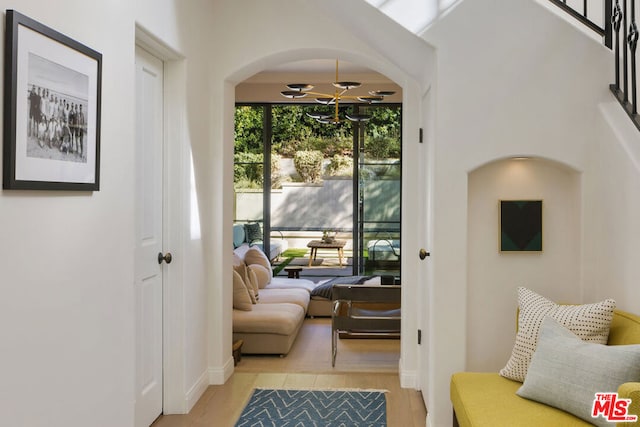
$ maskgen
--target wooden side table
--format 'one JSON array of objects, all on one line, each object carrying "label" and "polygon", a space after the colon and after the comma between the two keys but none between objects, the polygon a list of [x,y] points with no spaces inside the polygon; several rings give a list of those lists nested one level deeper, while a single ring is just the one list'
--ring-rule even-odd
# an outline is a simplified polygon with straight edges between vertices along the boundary
[{"label": "wooden side table", "polygon": [[338,253],[339,263],[340,267],[342,267],[343,259],[343,249],[346,244],[346,240],[335,240],[329,243],[321,240],[311,240],[307,245],[311,250],[309,260],[309,267],[313,266],[312,265],[312,261],[316,259],[318,249],[337,249]]},{"label": "wooden side table", "polygon": [[302,272],[302,267],[298,266],[289,266],[291,267],[286,267],[285,266],[284,271],[286,271],[288,275],[288,278],[292,278],[299,279],[300,275],[301,270]]}]

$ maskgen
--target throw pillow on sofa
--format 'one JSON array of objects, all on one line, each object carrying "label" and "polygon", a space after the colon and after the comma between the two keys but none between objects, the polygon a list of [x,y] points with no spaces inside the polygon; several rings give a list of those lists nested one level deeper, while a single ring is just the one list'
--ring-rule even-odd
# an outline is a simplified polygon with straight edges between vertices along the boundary
[{"label": "throw pillow on sofa", "polygon": [[234,249],[238,248],[240,246],[244,243],[245,243],[246,234],[245,230],[244,225],[236,224],[234,225],[233,226],[233,243]]},{"label": "throw pillow on sofa", "polygon": [[530,361],[537,345],[539,331],[543,320],[546,316],[550,316],[585,341],[602,344],[607,344],[609,329],[615,306],[615,300],[609,299],[597,303],[580,305],[560,305],[524,287],[519,287],[518,292],[519,313],[518,318],[518,329],[512,353],[506,365],[499,373],[504,377],[518,381],[523,382],[526,376]]},{"label": "throw pillow on sofa", "polygon": [[255,274],[255,276],[258,288],[261,289],[265,288],[269,284],[271,280],[271,274],[269,270],[260,264],[252,264],[247,267]]},{"label": "throw pillow on sofa", "polygon": [[270,279],[273,275],[273,274],[270,262],[267,256],[259,248],[255,247],[250,247],[245,254],[244,260],[247,265],[257,264],[262,266],[268,270]]},{"label": "throw pillow on sofa", "polygon": [[250,311],[253,309],[251,300],[248,292],[243,280],[240,275],[237,271],[233,271],[233,308],[239,310]]},{"label": "throw pillow on sofa", "polygon": [[245,286],[248,292],[252,303],[256,305],[258,297],[257,293],[254,289],[251,282],[251,278],[246,264],[234,253],[233,258],[233,267],[234,271],[238,273],[242,279]]},{"label": "throw pillow on sofa", "polygon": [[254,295],[256,301],[253,303],[257,303],[259,299],[259,289],[260,289],[257,276],[255,272],[255,265],[253,266],[248,266],[246,267],[248,281],[245,284],[249,287]]},{"label": "throw pillow on sofa", "polygon": [[566,411],[590,423],[605,427],[613,425],[601,416],[592,418],[592,409],[596,393],[615,393],[622,383],[640,381],[640,345],[615,345],[609,346],[585,342],[551,317],[546,317],[541,326],[537,348],[533,355],[524,384],[518,389],[517,394],[522,397],[540,402]]},{"label": "throw pillow on sofa", "polygon": [[246,237],[246,242],[252,243],[256,241],[262,241],[263,239],[262,231],[259,223],[249,223],[244,225]]}]

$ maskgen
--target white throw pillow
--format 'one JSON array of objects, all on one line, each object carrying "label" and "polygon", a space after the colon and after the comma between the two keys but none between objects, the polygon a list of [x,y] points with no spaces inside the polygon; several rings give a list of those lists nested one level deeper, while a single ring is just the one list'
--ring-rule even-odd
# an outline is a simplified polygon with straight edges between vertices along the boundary
[{"label": "white throw pillow", "polygon": [[518,329],[515,342],[511,356],[506,365],[500,372],[503,377],[522,382],[526,377],[531,358],[537,346],[539,330],[545,317],[550,316],[585,341],[606,345],[615,302],[612,298],[597,303],[580,305],[560,305],[524,287],[519,287],[518,292],[519,313],[518,318]]},{"label": "white throw pillow", "polygon": [[248,293],[247,288],[241,276],[237,271],[233,271],[233,308],[246,311],[252,311],[252,302]]},{"label": "white throw pillow", "polygon": [[273,274],[270,262],[267,256],[258,247],[253,246],[246,252],[244,260],[247,265],[257,264],[261,265],[267,269],[269,273],[269,277],[273,277]]},{"label": "white throw pillow", "polygon": [[566,411],[590,423],[605,427],[613,425],[602,416],[592,418],[592,409],[596,393],[615,393],[623,383],[640,381],[640,345],[617,345],[609,346],[584,342],[576,335],[561,325],[551,317],[546,317],[542,324],[537,348],[533,356],[524,384],[516,391],[519,396],[549,405]]}]

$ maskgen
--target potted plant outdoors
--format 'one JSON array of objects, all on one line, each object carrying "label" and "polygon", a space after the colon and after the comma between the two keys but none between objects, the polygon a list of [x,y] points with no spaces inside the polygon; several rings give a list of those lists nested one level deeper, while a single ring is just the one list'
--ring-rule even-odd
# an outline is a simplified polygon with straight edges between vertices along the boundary
[{"label": "potted plant outdoors", "polygon": [[322,240],[322,242],[327,243],[333,243],[336,239],[337,232],[333,230],[329,229],[323,231]]}]

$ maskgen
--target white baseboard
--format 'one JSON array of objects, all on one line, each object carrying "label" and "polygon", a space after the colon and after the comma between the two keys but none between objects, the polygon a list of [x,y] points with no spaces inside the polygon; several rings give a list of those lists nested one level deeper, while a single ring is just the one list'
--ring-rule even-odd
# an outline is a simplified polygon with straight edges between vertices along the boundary
[{"label": "white baseboard", "polygon": [[186,395],[185,404],[186,412],[188,414],[202,396],[206,390],[209,384],[209,376],[207,371],[204,371],[195,383],[189,390]]},{"label": "white baseboard", "polygon": [[224,365],[224,366],[218,368],[214,367],[210,367],[208,371],[209,375],[209,385],[217,385],[224,384],[228,378],[230,378],[234,371],[234,362],[233,357],[229,357]]},{"label": "white baseboard", "polygon": [[426,420],[426,427],[433,427],[433,425],[431,421],[431,418],[429,413],[427,413]]},{"label": "white baseboard", "polygon": [[400,376],[399,374],[400,385],[402,388],[406,388],[419,389],[418,384],[419,384],[418,380],[417,371],[413,370],[407,370],[403,368],[402,359],[399,362],[399,370]]}]

